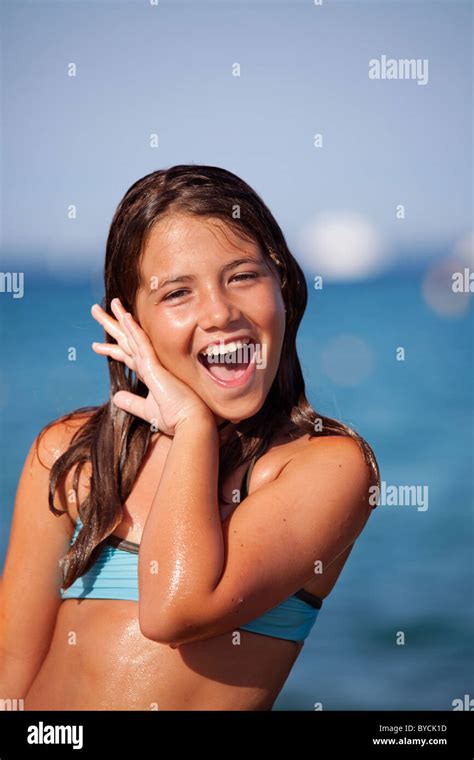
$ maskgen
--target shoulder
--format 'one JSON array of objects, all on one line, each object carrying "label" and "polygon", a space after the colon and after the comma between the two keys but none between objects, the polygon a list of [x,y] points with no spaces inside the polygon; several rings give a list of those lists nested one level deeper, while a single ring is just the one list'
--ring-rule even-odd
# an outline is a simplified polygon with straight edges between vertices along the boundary
[{"label": "shoulder", "polygon": [[[43,428],[36,437],[30,451],[30,464],[32,471],[37,473],[37,477],[49,477],[53,466],[60,457],[65,454],[73,442],[75,437],[91,417],[94,411],[73,413],[54,420]],[[75,525],[78,516],[76,506],[77,496],[81,501],[87,493],[90,470],[90,465],[86,461],[79,482],[79,494],[76,494],[73,486],[75,473],[77,465],[66,468],[59,475],[57,483],[55,501],[57,507],[67,512],[71,522]]]},{"label": "shoulder", "polygon": [[[271,521],[276,514],[275,506],[278,501],[282,508],[290,507],[297,520],[304,518],[303,522],[311,533],[313,525],[317,535],[320,530],[320,519],[325,519],[336,528],[340,528],[353,542],[373,511],[370,502],[371,469],[357,440],[349,436],[314,436],[303,434],[291,441],[276,442],[256,463],[251,478],[247,496],[234,514],[247,512],[250,520],[254,520],[257,511],[261,519]],[[262,501],[259,506],[248,509],[250,500]]]},{"label": "shoulder", "polygon": [[277,479],[288,467],[292,470],[301,470],[302,479],[310,474],[317,475],[319,480],[323,479],[330,484],[343,478],[350,481],[354,488],[365,494],[368,490],[371,476],[370,469],[361,447],[355,439],[349,436],[312,436],[308,434],[294,434],[289,436],[285,433],[273,443],[271,447],[256,463],[252,475],[250,492]]},{"label": "shoulder", "polygon": [[336,436],[312,437],[305,441],[294,457],[294,461],[290,461],[287,466],[292,466],[299,469],[302,479],[307,478],[309,487],[316,478],[327,496],[340,494],[345,501],[349,510],[353,509],[356,514],[368,515],[372,511],[369,504],[371,476],[371,470],[360,444],[351,436]]},{"label": "shoulder", "polygon": [[33,443],[32,449],[36,455],[37,460],[47,469],[51,469],[57,459],[67,451],[73,441],[74,436],[85,425],[92,415],[92,411],[88,412],[72,413],[70,415],[65,415],[49,423],[40,430]]},{"label": "shoulder", "polygon": [[319,462],[323,460],[336,463],[342,474],[349,474],[354,477],[359,478],[368,485],[370,478],[370,468],[365,456],[362,448],[355,438],[346,435],[342,436],[334,435],[335,436],[313,437],[309,438],[306,442],[300,453],[307,458],[312,458],[315,462]]},{"label": "shoulder", "polygon": [[[272,520],[275,515],[275,503],[291,505],[291,511],[306,527],[310,535],[319,535],[321,528],[321,520],[326,520],[343,536],[347,536],[347,546],[353,543],[362,530],[373,510],[370,499],[371,470],[361,445],[352,436],[314,436],[301,433],[290,441],[283,439],[256,462],[249,489],[249,495],[265,497],[265,493],[271,493],[267,519]],[[260,514],[265,517],[265,504],[259,506]]]},{"label": "shoulder", "polygon": [[[369,471],[363,452],[355,439],[347,437],[313,437],[305,435],[294,441],[276,445],[258,461],[260,469],[247,497],[222,523],[225,561],[224,572],[214,593],[213,604],[201,605],[187,616],[213,635],[229,629],[229,623],[236,628],[271,609],[315,579],[315,566],[326,569],[351,547],[364,527],[369,515],[368,498]],[[331,577],[326,575],[323,591],[327,595]],[[273,457],[273,473],[265,472],[265,468],[270,469],[270,456]],[[240,604],[236,610],[236,598]]]}]

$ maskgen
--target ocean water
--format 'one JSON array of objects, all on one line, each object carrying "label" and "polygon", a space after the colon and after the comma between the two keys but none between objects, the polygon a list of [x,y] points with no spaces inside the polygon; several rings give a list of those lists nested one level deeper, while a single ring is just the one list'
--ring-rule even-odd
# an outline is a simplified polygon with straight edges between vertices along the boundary
[{"label": "ocean water", "polygon": [[[389,487],[417,486],[427,499],[399,505],[380,504],[371,516],[330,596],[325,600],[317,622],[273,709],[283,710],[373,710],[451,710],[453,699],[474,696],[473,503],[473,303],[462,316],[453,319],[437,315],[423,300],[420,275],[392,276],[361,284],[327,285],[320,291],[310,290],[308,306],[297,341],[309,399],[318,411],[350,424],[368,440],[377,455],[382,479]],[[1,523],[0,528],[0,568],[4,561],[16,488],[26,452],[43,424],[76,407],[103,403],[108,396],[107,360],[94,354],[89,344],[103,335],[88,309],[103,296],[98,281],[72,283],[38,277],[26,279],[24,297],[16,300],[9,293],[0,293],[0,324],[2,343],[0,378]],[[396,361],[397,346],[405,349],[405,361]],[[71,347],[76,350],[76,361],[67,360]]]}]

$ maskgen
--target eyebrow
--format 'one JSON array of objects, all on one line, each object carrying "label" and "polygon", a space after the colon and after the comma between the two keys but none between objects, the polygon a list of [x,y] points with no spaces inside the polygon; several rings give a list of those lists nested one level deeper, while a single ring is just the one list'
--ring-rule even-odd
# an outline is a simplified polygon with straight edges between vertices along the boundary
[{"label": "eyebrow", "polygon": [[[151,288],[147,294],[150,295],[159,291],[167,285],[174,283],[193,281],[196,279],[194,275],[172,275],[172,276],[165,278],[157,288]],[[224,273],[242,264],[249,263],[256,265],[260,265],[263,263],[261,258],[258,259],[250,257],[244,257],[230,262],[221,268],[221,272]]]}]

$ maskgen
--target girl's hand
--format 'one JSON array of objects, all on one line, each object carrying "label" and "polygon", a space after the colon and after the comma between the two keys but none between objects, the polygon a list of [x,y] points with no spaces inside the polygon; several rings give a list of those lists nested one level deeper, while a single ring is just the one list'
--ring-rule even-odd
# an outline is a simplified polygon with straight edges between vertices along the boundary
[{"label": "girl's hand", "polygon": [[117,319],[115,320],[96,303],[91,309],[91,314],[117,342],[117,344],[93,342],[92,349],[99,354],[109,356],[126,364],[149,389],[149,395],[145,398],[127,391],[120,391],[114,394],[113,401],[118,407],[156,425],[157,429],[168,435],[173,436],[178,426],[186,420],[196,420],[204,416],[214,420],[212,412],[197,394],[186,384],[163,367],[159,360],[148,336],[121,304],[119,298],[114,298],[111,303],[111,308]]}]

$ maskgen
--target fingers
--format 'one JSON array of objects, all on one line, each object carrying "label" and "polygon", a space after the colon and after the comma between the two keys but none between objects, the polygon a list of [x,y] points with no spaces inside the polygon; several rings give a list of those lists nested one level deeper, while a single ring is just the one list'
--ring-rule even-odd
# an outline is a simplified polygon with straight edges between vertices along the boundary
[{"label": "fingers", "polygon": [[92,315],[117,342],[117,346],[111,343],[100,343],[94,342],[92,346],[93,350],[103,355],[107,355],[124,363],[138,375],[139,379],[144,382],[139,369],[142,365],[144,360],[151,360],[161,367],[162,366],[154,350],[147,334],[133,318],[131,314],[125,310],[118,297],[111,300],[110,307],[116,318],[114,319],[98,304],[94,304],[90,311]]},{"label": "fingers", "polygon": [[117,297],[111,300],[111,308],[113,312],[117,318],[122,328],[125,337],[131,349],[138,352],[138,347],[136,342],[133,336],[130,331],[129,326],[125,318],[127,314],[120,301]]},{"label": "fingers", "polygon": [[91,309],[91,314],[117,342],[124,352],[131,356],[133,355],[125,332],[121,327],[121,325],[103,310],[98,304],[94,304]]},{"label": "fingers", "polygon": [[108,356],[124,363],[133,371],[135,371],[135,365],[133,359],[124,351],[117,344],[93,342],[92,347],[95,352],[101,355]]},{"label": "fingers", "polygon": [[152,421],[147,418],[145,408],[146,399],[142,397],[127,391],[119,391],[114,394],[113,399],[114,404],[119,408],[125,411],[141,418],[148,422]]},{"label": "fingers", "polygon": [[161,363],[157,355],[147,334],[134,319],[130,313],[123,311],[123,323],[129,343],[143,359],[151,359],[160,367],[162,367]]},{"label": "fingers", "polygon": [[92,316],[101,324],[105,331],[109,333],[118,343],[126,337],[118,322],[114,319],[96,302],[91,309]]},{"label": "fingers", "polygon": [[104,328],[108,333],[118,341],[123,333],[118,324],[117,321],[110,317],[104,309],[98,304],[94,304],[91,309],[91,314]]}]

